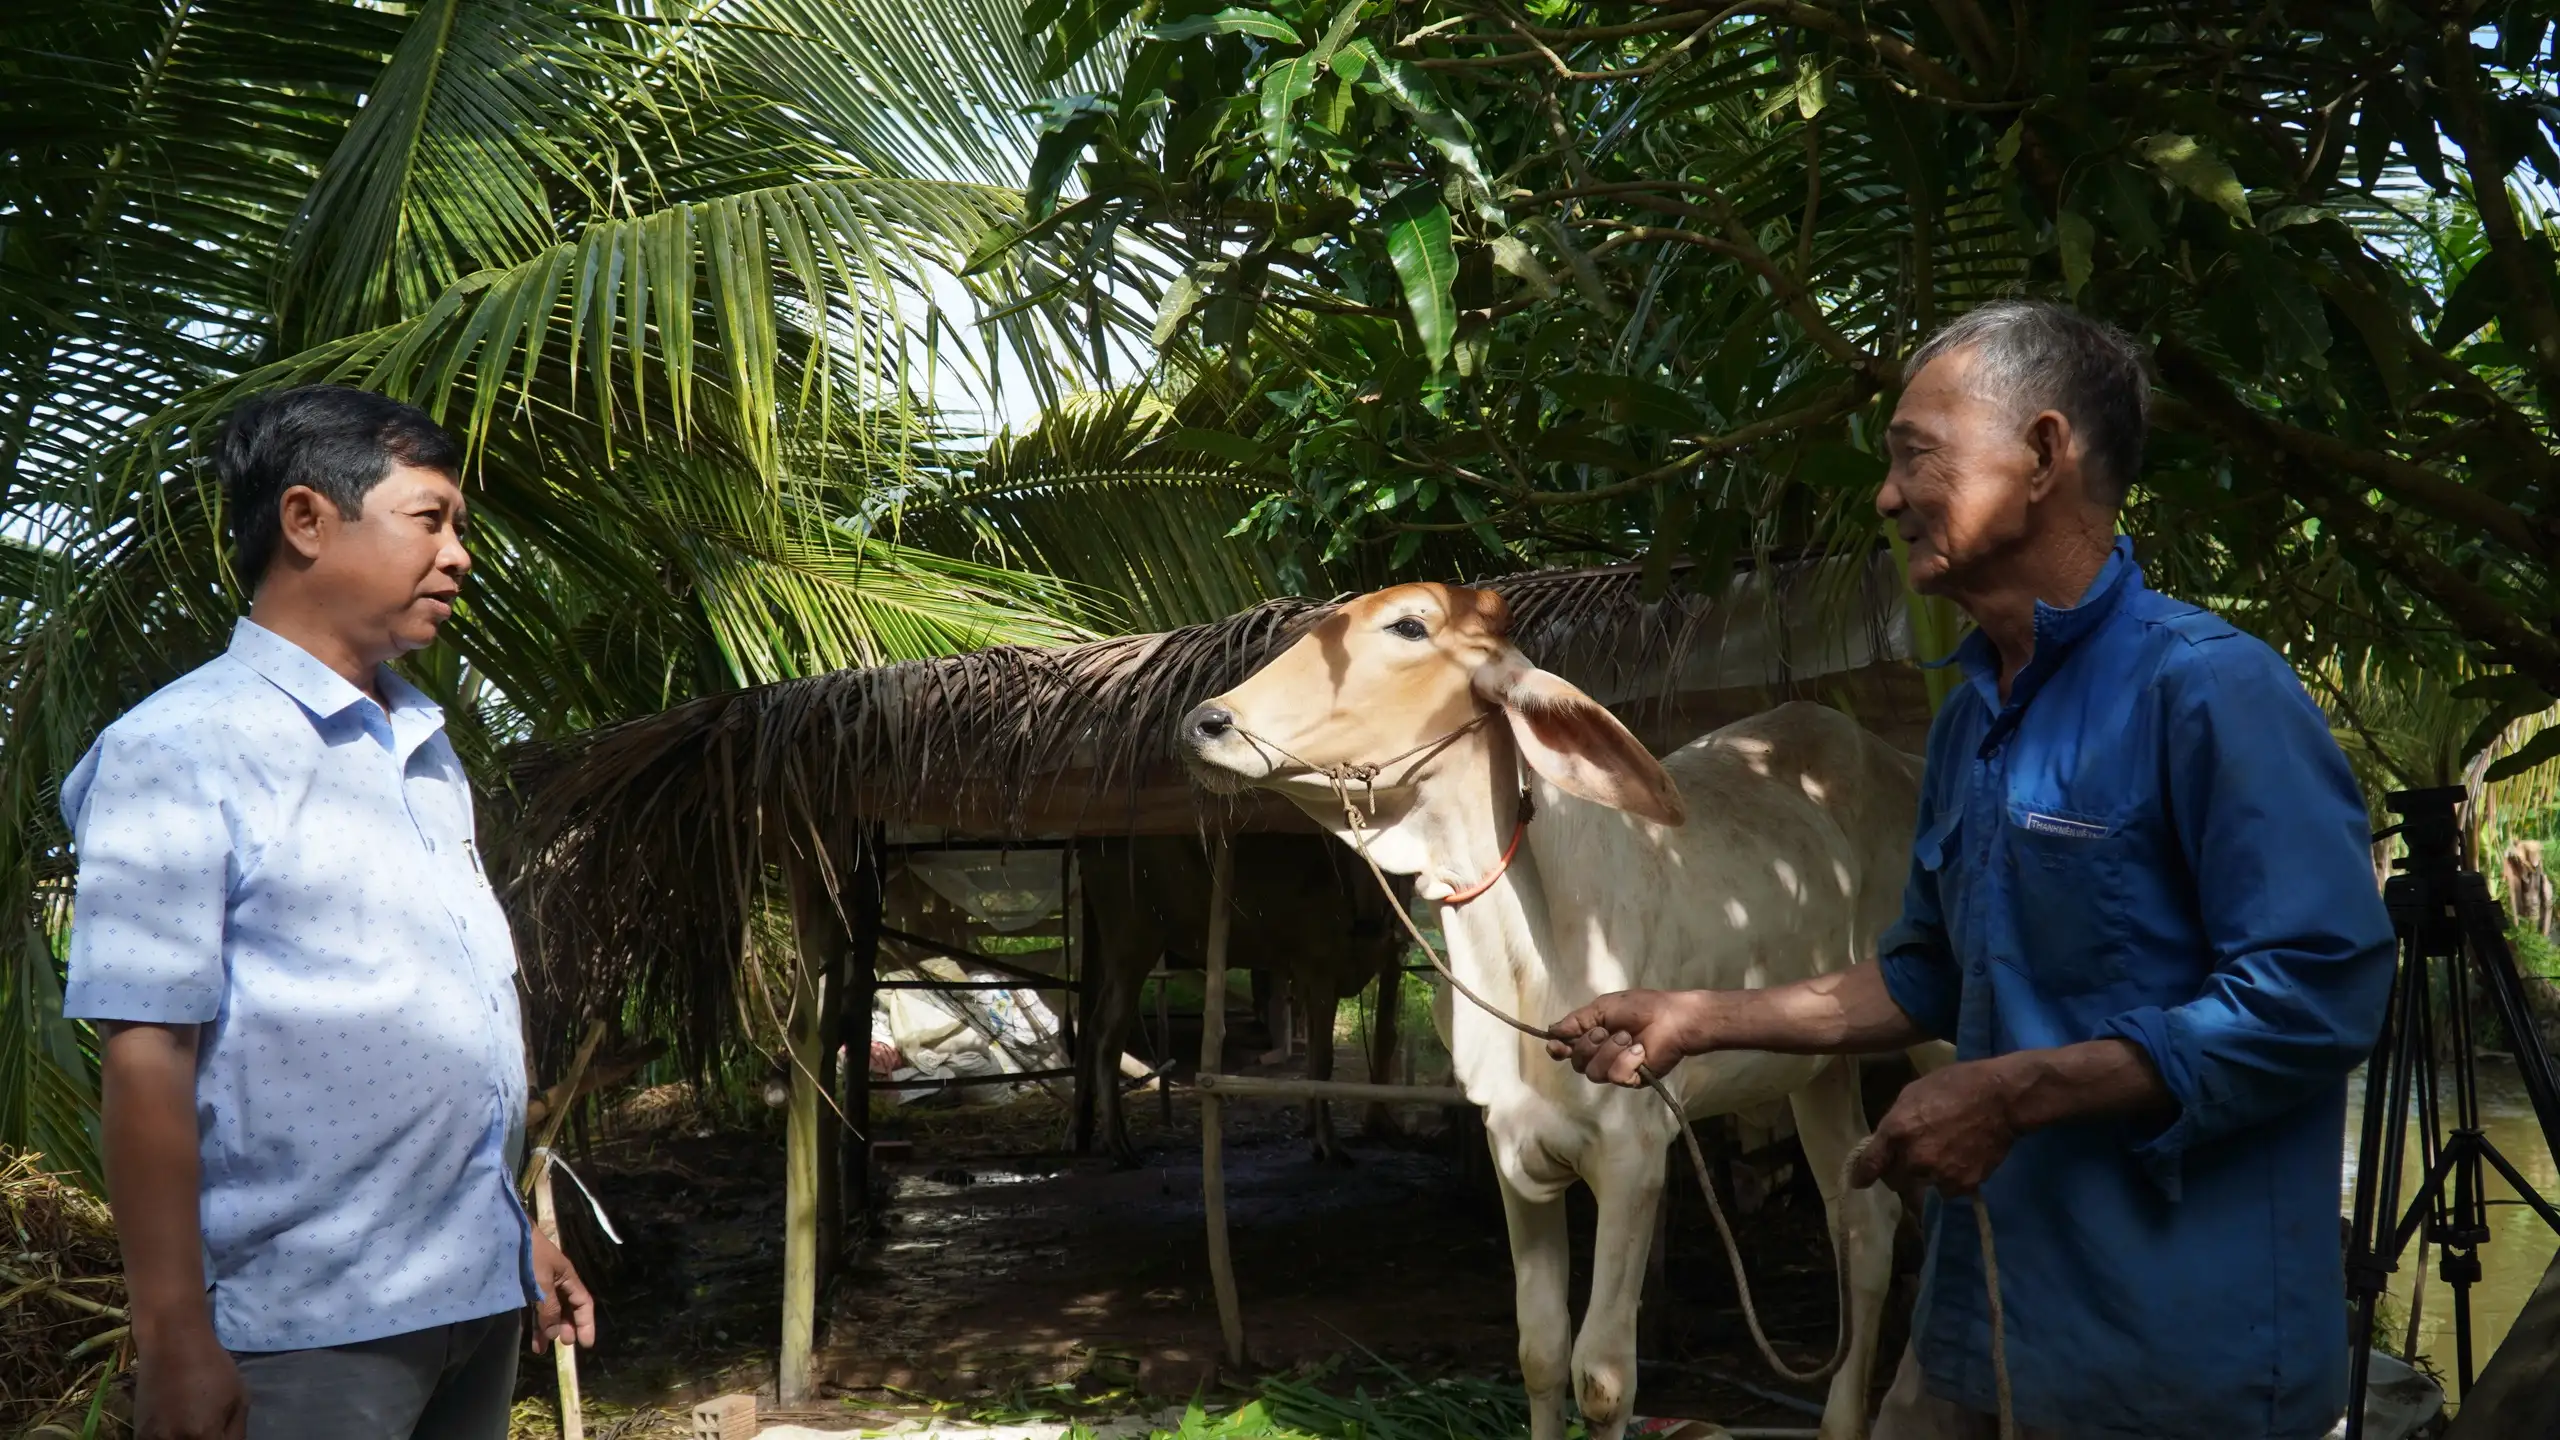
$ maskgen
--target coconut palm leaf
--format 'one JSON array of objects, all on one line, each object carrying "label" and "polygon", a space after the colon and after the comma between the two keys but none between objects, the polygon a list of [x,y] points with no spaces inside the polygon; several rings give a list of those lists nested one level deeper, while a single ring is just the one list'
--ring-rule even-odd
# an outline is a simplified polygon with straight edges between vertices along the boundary
[{"label": "coconut palm leaf", "polygon": [[272,256],[316,169],[355,112],[355,97],[400,34],[395,16],[335,0],[27,0],[0,20],[0,186],[0,465],[12,510],[85,472],[131,422],[232,371],[262,343]]},{"label": "coconut palm leaf", "polygon": [[[1020,436],[998,436],[966,475],[948,488],[908,503],[893,517],[901,535],[937,551],[985,554],[1004,563],[1059,576],[1116,602],[1116,621],[1148,631],[1215,620],[1280,595],[1333,588],[1285,575],[1274,550],[1233,538],[1255,504],[1283,487],[1271,461],[1255,456],[1242,438],[1224,431],[1184,425],[1181,411],[1141,389],[1085,398],[1047,414],[1039,428]],[[1193,404],[1194,419],[1213,407]]]}]

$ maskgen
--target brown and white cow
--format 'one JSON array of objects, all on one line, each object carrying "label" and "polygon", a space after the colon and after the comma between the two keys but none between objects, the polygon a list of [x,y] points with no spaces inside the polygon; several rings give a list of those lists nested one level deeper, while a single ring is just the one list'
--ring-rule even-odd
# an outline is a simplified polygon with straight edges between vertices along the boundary
[{"label": "brown and white cow", "polygon": [[[1483,893],[1440,913],[1449,962],[1462,982],[1508,1012],[1543,1026],[1601,993],[1630,988],[1755,988],[1840,969],[1868,958],[1900,906],[1920,765],[1829,708],[1794,703],[1723,728],[1657,761],[1602,705],[1525,658],[1507,639],[1508,610],[1493,592],[1412,583],[1349,601],[1245,682],[1186,715],[1180,744],[1209,784],[1273,788],[1348,841],[1353,835],[1330,769],[1392,763],[1353,790],[1368,848],[1385,870],[1414,876],[1418,896],[1446,902],[1493,875],[1513,840],[1523,790],[1535,805],[1507,870]],[[1459,1083],[1482,1110],[1510,1226],[1522,1367],[1537,1440],[1562,1440],[1568,1378],[1593,1440],[1618,1440],[1633,1407],[1637,1307],[1675,1122],[1651,1092],[1596,1086],[1546,1056],[1542,1046],[1462,1001],[1453,1006],[1452,1053]],[[1851,1300],[1849,1355],[1831,1383],[1821,1434],[1829,1440],[1860,1435],[1900,1202],[1883,1189],[1842,1189],[1843,1161],[1867,1131],[1851,1061],[1731,1052],[1683,1062],[1668,1081],[1693,1120],[1788,1099],[1839,1239]],[[1598,1213],[1591,1296],[1578,1337],[1569,1320],[1565,1192],[1577,1178],[1591,1186]]]}]

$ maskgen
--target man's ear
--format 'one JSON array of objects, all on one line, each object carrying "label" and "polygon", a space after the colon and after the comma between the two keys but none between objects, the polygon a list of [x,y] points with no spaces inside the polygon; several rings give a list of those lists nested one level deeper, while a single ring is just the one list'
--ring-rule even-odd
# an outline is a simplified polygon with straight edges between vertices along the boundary
[{"label": "man's ear", "polygon": [[340,518],[333,502],[309,486],[289,486],[276,500],[279,526],[278,547],[280,552],[289,551],[307,561],[317,557],[327,522]]},{"label": "man's ear", "polygon": [[1685,822],[1685,805],[1667,771],[1607,709],[1563,679],[1533,666],[1515,649],[1506,644],[1477,670],[1472,686],[1480,697],[1501,707],[1522,756],[1533,770],[1570,794],[1669,826]]}]

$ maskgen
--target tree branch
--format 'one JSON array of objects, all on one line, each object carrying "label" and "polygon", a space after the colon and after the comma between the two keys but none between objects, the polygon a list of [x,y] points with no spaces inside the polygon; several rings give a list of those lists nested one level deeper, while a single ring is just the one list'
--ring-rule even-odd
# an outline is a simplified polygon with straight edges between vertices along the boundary
[{"label": "tree branch", "polygon": [[2546,404],[2560,405],[2560,302],[2555,302],[2547,273],[2538,265],[2514,210],[2505,182],[2514,161],[2499,148],[2482,107],[2477,54],[2459,23],[2448,20],[2436,52],[2437,68],[2450,103],[2449,132],[2463,151],[2474,207],[2489,249],[2488,261],[2498,267],[2497,313],[2502,329],[2511,331],[2531,355]]},{"label": "tree branch", "polygon": [[2230,408],[2220,416],[2231,425],[2248,425],[2259,440],[2321,467],[2361,479],[2400,500],[2450,522],[2482,531],[2528,556],[2548,561],[2560,554],[2560,540],[2547,525],[2477,489],[2379,450],[2357,447],[2331,436],[2294,426],[2239,403],[2199,355],[2175,337],[2163,339],[2157,351],[2163,375],[2177,389],[2192,396],[2207,392],[2218,397],[2206,408],[2218,410],[2226,399]]},{"label": "tree branch", "polygon": [[2385,519],[2272,433],[2273,423],[2237,398],[2211,374],[2178,376],[2164,346],[2163,373],[2181,393],[2160,398],[2158,413],[2166,419],[2217,435],[2268,466],[2279,476],[2280,487],[2308,512],[2369,551],[2406,586],[2438,607],[2469,639],[2482,644],[2553,693],[2560,693],[2560,642],[2527,621],[2503,601],[2438,558],[2396,535]]}]

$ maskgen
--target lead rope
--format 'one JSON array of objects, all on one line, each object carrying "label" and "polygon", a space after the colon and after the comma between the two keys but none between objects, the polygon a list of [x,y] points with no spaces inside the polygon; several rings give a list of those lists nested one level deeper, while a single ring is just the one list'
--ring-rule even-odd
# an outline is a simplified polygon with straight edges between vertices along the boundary
[{"label": "lead rope", "polygon": [[[1762,1358],[1776,1374],[1794,1383],[1815,1384],[1832,1376],[1846,1359],[1852,1290],[1836,1208],[1831,1206],[1830,1230],[1838,1288],[1838,1316],[1834,1350],[1828,1360],[1810,1371],[1796,1371],[1780,1358],[1763,1330],[1738,1244],[1713,1185],[1705,1157],[1684,1110],[1657,1072],[1640,1063],[1638,1069],[1643,1083],[1667,1109],[1682,1140],[1735,1281],[1745,1323]],[[1374,789],[1374,777],[1394,759],[1379,765],[1314,766],[1273,743],[1248,735],[1253,743],[1264,744],[1330,782],[1343,808],[1354,845],[1399,920],[1438,974],[1479,1010],[1522,1034],[1538,1040],[1570,1043],[1551,1028],[1534,1026],[1492,1004],[1461,981],[1411,917],[1369,850],[1366,825],[1348,787],[1356,780]],[[2003,1309],[1991,1222],[1982,1196],[1970,1198],[1984,1263],[2000,1440],[2017,1440],[2012,1393],[2005,1352]],[[1861,1140],[1844,1162],[1840,1187],[1848,1189],[1847,1177],[1873,1136]],[[1479,720],[1407,754],[1451,743]]]}]

